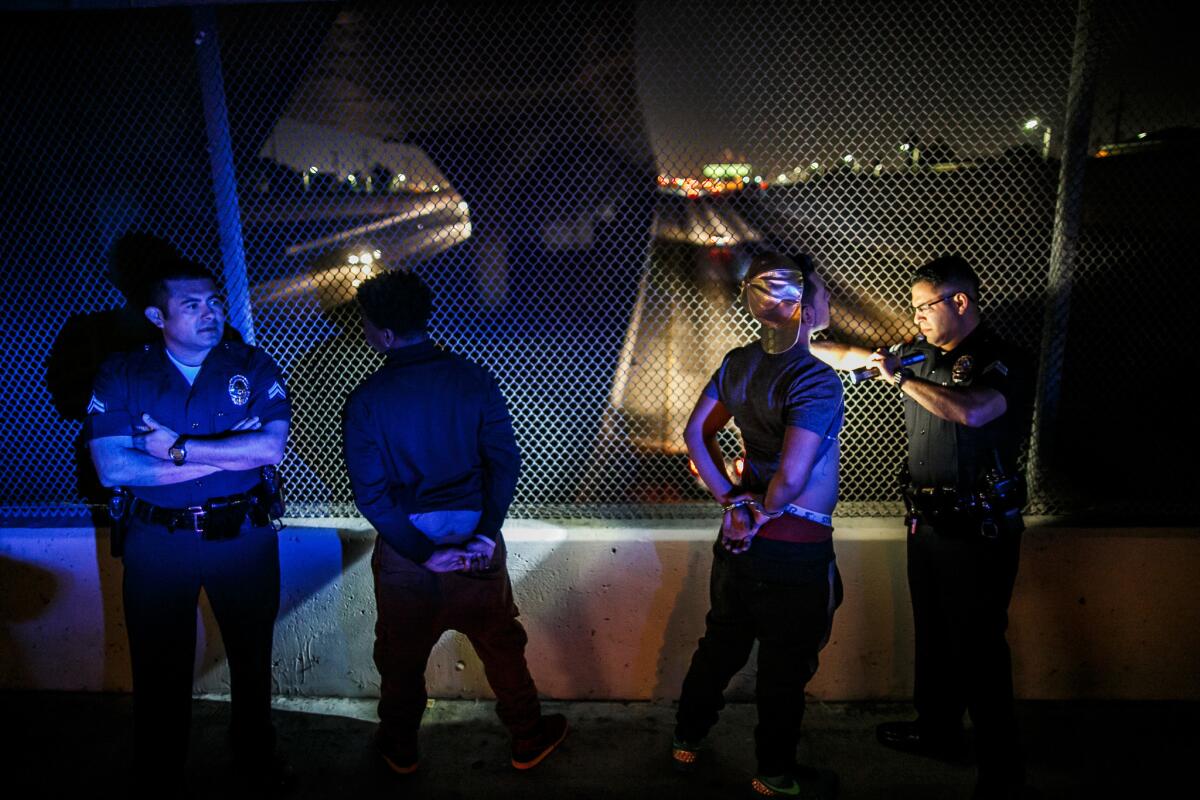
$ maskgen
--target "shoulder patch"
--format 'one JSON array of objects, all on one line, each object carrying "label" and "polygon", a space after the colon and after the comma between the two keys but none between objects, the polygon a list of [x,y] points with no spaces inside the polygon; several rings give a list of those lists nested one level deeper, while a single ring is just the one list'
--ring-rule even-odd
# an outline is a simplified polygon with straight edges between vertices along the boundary
[{"label": "shoulder patch", "polygon": [[268,398],[275,399],[275,398],[286,399],[287,397],[286,393],[281,384],[277,381],[274,381],[268,391]]},{"label": "shoulder patch", "polygon": [[102,414],[106,412],[106,405],[93,393],[88,404],[86,411],[87,414]]},{"label": "shoulder patch", "polygon": [[996,360],[987,366],[983,371],[984,374],[994,369],[1003,376],[1007,377],[1009,371],[1006,365],[1001,360]]}]

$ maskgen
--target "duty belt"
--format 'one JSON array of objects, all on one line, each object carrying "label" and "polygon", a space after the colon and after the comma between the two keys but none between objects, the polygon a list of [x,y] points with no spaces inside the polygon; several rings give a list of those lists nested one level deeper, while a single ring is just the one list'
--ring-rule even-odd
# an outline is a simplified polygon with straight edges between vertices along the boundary
[{"label": "duty belt", "polygon": [[[171,530],[183,529],[192,531],[207,539],[231,538],[236,535],[241,523],[256,501],[249,492],[225,497],[212,498],[203,504],[180,508],[161,507],[138,498],[133,498],[130,510],[131,515],[145,522],[164,526]],[[222,515],[224,524],[216,526],[209,526],[209,515]],[[240,513],[238,525],[230,525],[231,518],[236,519]]]},{"label": "duty belt", "polygon": [[1008,529],[1023,530],[1023,524],[1020,520],[1020,509],[1018,505],[992,502],[1004,498],[991,498],[982,494],[959,491],[952,487],[919,487],[908,485],[902,491],[906,505],[906,521],[910,535],[915,533],[922,522],[931,524],[944,535],[949,535],[959,528],[977,528],[980,535],[986,538],[995,538]]}]

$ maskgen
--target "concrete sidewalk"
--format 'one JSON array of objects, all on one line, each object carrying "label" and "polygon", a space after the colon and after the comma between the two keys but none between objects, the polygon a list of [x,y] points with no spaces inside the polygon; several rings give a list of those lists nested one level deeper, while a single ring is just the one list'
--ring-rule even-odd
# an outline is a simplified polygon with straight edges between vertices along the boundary
[{"label": "concrete sidewalk", "polygon": [[[560,751],[530,773],[518,773],[508,765],[508,741],[488,702],[435,700],[424,719],[421,772],[407,779],[382,772],[369,747],[374,725],[374,702],[362,700],[279,699],[275,718],[282,748],[299,773],[294,798],[379,797],[464,798],[484,797],[653,798],[746,798],[753,757],[754,706],[731,704],[710,739],[705,761],[693,775],[679,776],[670,769],[668,751],[674,711],[668,704],[595,702],[545,703],[547,710],[566,713],[573,729]],[[1019,707],[1032,780],[1044,798],[1080,798],[1193,796],[1195,787],[1175,789],[1197,755],[1200,704],[1024,702]],[[131,703],[128,695],[0,692],[0,717],[5,723],[4,796],[11,798],[120,795],[128,783],[124,772],[132,728]],[[873,728],[878,722],[908,716],[908,706],[867,703],[812,704],[807,715],[800,760],[837,771],[841,779],[840,797],[884,800],[969,798],[974,768],[897,754],[875,744]],[[222,699],[196,699],[188,780],[198,800],[233,797],[225,740],[228,706]]]}]

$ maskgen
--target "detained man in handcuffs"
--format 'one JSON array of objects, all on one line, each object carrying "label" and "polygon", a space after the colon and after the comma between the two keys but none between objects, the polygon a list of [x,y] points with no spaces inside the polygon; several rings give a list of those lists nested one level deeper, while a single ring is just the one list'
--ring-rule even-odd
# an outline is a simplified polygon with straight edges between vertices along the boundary
[{"label": "detained man in handcuffs", "polygon": [[[806,685],[817,669],[818,653],[828,641],[833,615],[843,595],[833,550],[831,516],[838,494],[839,436],[843,421],[843,390],[836,373],[809,353],[809,336],[829,325],[829,293],[806,255],[796,258],[769,252],[752,257],[741,288],[746,306],[762,328],[762,339],[728,352],[699,399],[684,431],[688,451],[701,479],[725,511],[714,553],[706,627],[683,683],[672,750],[673,765],[685,772],[696,766],[705,736],[717,721],[729,680],[746,664],[756,639],[759,645],[755,695],[759,719],[755,732],[757,771],[750,785],[759,795],[820,797],[834,790],[836,775],[795,762]],[[716,435],[732,418],[747,448],[741,486],[730,480]]]}]

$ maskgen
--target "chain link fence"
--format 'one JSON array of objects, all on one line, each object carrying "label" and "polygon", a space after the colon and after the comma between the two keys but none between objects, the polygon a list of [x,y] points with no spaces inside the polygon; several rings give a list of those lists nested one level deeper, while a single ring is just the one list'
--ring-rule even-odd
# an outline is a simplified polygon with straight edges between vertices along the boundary
[{"label": "chain link fence", "polygon": [[[1167,296],[1188,294],[1196,282],[1186,230],[1195,216],[1194,87],[1134,96],[1148,66],[1129,63],[1129,52],[1176,55],[1153,45],[1156,18],[1094,7],[1089,69],[1080,69],[1075,2],[632,3],[478,7],[461,3],[229,5],[220,8],[6,14],[0,34],[4,181],[0,189],[4,284],[0,502],[8,515],[58,517],[82,512],[78,437],[90,373],[120,319],[121,296],[107,276],[111,244],[128,230],[155,233],[249,287],[242,333],[267,350],[287,373],[296,415],[285,469],[294,516],[356,516],[341,457],[340,414],[346,394],[381,362],[363,343],[352,296],[358,283],[381,269],[415,268],[435,290],[434,339],[494,370],[510,403],[525,464],[512,515],[537,518],[687,517],[714,513],[688,465],[680,434],[691,407],[724,352],[756,336],[737,298],[739,256],[753,246],[811,252],[833,291],[832,338],[876,346],[912,336],[907,277],[918,264],[946,251],[963,253],[982,275],[984,314],[1000,333],[1035,353],[1050,341],[1062,355],[1042,376],[1041,396],[1055,409],[1053,442],[1041,441],[1032,512],[1122,511],[1145,518],[1196,511],[1184,488],[1194,439],[1114,433],[1113,414],[1133,415],[1167,355],[1129,336],[1135,314],[1182,342],[1185,323],[1155,312]],[[904,440],[897,394],[884,385],[847,386],[840,514],[894,515]],[[1073,122],[1091,123],[1079,193],[1063,178],[1071,93],[1093,100]],[[1065,279],[1051,268],[1065,214],[1078,218]],[[1047,289],[1069,295],[1069,313],[1048,324]],[[1086,466],[1124,478],[1121,492],[1081,478]],[[1186,392],[1155,400],[1186,419]],[[237,193],[215,202],[214,189],[235,174]],[[732,430],[722,440],[732,463],[741,448]],[[1158,463],[1131,478],[1130,456]]]}]

